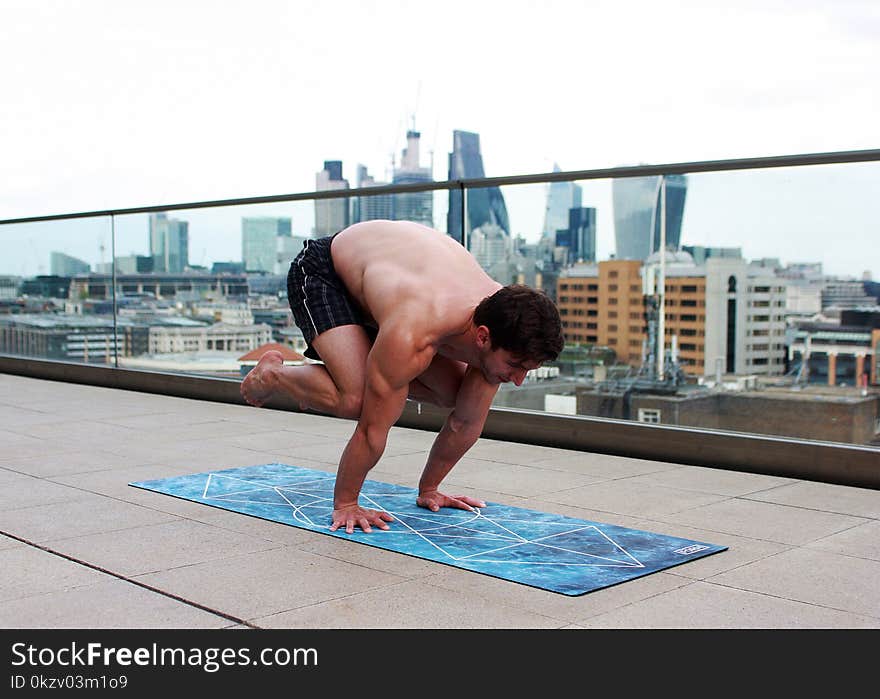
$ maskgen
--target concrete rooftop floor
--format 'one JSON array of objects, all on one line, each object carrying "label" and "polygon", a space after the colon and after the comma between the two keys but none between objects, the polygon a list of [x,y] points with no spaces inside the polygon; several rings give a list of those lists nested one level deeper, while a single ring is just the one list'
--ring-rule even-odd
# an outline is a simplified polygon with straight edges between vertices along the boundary
[{"label": "concrete rooftop floor", "polygon": [[[0,628],[217,628],[247,625],[265,628],[880,628],[880,491],[714,469],[494,441],[483,438],[447,477],[448,488],[492,501],[724,545],[730,550],[583,596],[570,597],[130,487],[128,482],[278,461],[333,472],[354,423],[330,418],[0,374]],[[368,478],[415,487],[434,434],[394,427],[385,455]]]}]

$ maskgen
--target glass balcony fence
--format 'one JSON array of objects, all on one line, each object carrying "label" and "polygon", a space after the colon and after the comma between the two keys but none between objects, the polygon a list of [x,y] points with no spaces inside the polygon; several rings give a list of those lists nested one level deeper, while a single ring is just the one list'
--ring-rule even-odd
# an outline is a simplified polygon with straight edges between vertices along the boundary
[{"label": "glass balcony fence", "polygon": [[[0,221],[0,360],[26,359],[240,382],[268,345],[282,346],[288,362],[306,362],[302,334],[293,323],[286,297],[286,271],[306,240],[329,235],[356,221],[399,218],[424,223],[464,244],[487,274],[501,284],[520,283],[545,290],[559,308],[566,345],[558,359],[530,372],[521,386],[502,385],[492,408],[526,422],[540,414],[577,418],[573,431],[608,430],[609,440],[625,441],[623,426],[672,427],[696,443],[708,434],[763,435],[789,443],[808,441],[857,448],[880,468],[880,306],[880,252],[876,224],[880,217],[880,150],[623,168],[389,186]],[[643,431],[648,456],[656,438]]]}]

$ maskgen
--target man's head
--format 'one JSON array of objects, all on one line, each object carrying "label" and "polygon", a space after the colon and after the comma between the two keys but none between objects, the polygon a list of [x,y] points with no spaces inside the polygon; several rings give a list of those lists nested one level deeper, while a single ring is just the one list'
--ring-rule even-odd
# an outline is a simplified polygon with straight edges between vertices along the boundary
[{"label": "man's head", "polygon": [[564,344],[559,313],[551,299],[545,293],[523,285],[510,285],[502,288],[492,295],[483,299],[474,312],[473,323],[477,331],[477,342],[483,352],[482,369],[488,380],[495,382],[513,381],[519,384],[527,371],[557,357],[563,348]]}]

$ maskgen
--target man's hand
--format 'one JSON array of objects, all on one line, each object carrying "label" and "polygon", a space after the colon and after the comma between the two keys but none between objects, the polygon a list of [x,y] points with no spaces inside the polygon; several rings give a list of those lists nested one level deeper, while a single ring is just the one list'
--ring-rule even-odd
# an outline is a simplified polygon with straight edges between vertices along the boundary
[{"label": "man's hand", "polygon": [[384,531],[389,529],[387,522],[391,522],[395,519],[386,512],[363,508],[357,505],[352,505],[333,510],[330,529],[331,533],[344,526],[347,534],[353,533],[356,526],[361,528],[366,533],[372,532],[371,526],[376,526]]},{"label": "man's hand", "polygon": [[416,501],[417,505],[435,512],[444,507],[448,507],[472,511],[476,508],[486,507],[486,503],[482,501],[466,496],[448,496],[437,491],[429,491],[421,492]]}]

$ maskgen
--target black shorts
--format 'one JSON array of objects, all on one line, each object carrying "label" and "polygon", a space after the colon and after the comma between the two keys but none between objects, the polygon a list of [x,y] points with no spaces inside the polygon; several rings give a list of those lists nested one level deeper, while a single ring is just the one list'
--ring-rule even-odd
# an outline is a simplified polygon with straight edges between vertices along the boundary
[{"label": "black shorts", "polygon": [[295,323],[302,331],[308,347],[304,354],[308,358],[320,360],[320,356],[312,345],[314,338],[332,328],[347,325],[360,325],[365,327],[371,339],[375,339],[376,329],[365,326],[365,317],[357,302],[353,299],[335,270],[329,249],[334,236],[305,241],[303,249],[291,264],[287,280],[288,299]]}]

